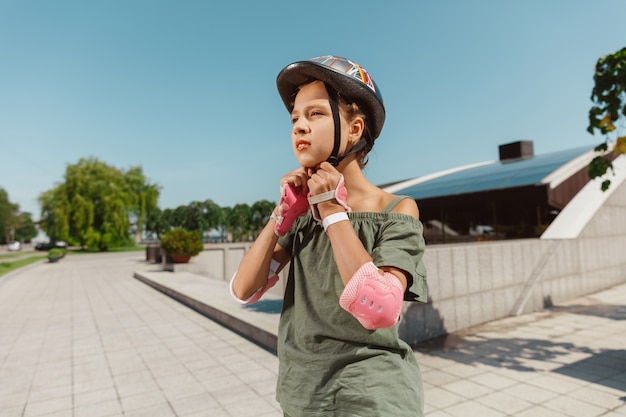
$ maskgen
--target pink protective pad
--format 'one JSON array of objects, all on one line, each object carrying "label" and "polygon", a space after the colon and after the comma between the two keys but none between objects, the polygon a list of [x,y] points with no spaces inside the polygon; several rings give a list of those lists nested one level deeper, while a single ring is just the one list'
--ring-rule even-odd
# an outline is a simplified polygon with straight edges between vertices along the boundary
[{"label": "pink protective pad", "polygon": [[309,206],[307,198],[302,192],[301,187],[296,187],[291,184],[286,184],[281,187],[281,197],[279,205],[279,218],[275,227],[275,233],[279,236],[284,236],[291,228],[296,218],[306,214]]},{"label": "pink protective pad", "polygon": [[321,216],[317,207],[317,204],[321,202],[330,200],[335,199],[339,204],[345,208],[346,212],[352,212],[351,208],[347,204],[347,190],[345,186],[345,181],[343,175],[341,175],[340,179],[335,189],[335,190],[314,196],[308,195],[308,201],[311,206],[313,218],[318,221],[322,221]]},{"label": "pink protective pad", "polygon": [[372,262],[368,262],[359,269],[350,280],[342,292],[339,303],[342,308],[352,314],[361,324],[365,328],[371,330],[382,328],[388,328],[394,326],[398,320],[401,311],[403,299],[403,288],[397,277],[390,273],[380,274],[379,270]]}]

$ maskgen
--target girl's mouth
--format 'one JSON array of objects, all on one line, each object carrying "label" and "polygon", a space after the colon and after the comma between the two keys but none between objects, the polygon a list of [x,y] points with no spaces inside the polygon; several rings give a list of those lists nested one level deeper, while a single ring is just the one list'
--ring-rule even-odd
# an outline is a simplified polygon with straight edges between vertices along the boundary
[{"label": "girl's mouth", "polygon": [[311,145],[307,142],[303,141],[300,141],[296,142],[296,148],[298,151],[302,151],[308,149],[310,146]]}]

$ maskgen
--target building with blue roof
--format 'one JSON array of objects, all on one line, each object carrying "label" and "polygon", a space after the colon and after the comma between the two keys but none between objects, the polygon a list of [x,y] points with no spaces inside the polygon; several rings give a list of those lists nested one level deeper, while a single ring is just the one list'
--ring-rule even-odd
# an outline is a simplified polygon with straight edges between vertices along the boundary
[{"label": "building with blue roof", "polygon": [[384,187],[387,191],[412,197],[418,204],[427,242],[438,243],[482,239],[538,237],[558,214],[589,180],[587,172],[588,163],[598,154],[586,146],[538,155],[534,154],[532,141],[518,141],[499,146],[499,160],[468,165],[397,183]]}]

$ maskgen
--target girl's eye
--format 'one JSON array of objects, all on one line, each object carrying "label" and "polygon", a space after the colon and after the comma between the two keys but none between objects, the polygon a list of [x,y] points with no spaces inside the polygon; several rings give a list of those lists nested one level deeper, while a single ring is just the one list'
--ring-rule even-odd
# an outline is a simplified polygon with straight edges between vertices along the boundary
[{"label": "girl's eye", "polygon": [[296,117],[292,117],[291,122],[292,120],[292,124],[295,124],[298,120],[298,118]]}]

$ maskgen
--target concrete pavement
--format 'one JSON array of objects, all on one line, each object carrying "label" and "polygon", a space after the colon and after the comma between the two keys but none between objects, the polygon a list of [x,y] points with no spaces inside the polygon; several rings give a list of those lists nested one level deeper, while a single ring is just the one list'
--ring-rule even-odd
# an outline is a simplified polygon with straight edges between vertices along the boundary
[{"label": "concrete pavement", "polygon": [[72,255],[57,263],[41,263],[22,272],[0,279],[0,417],[66,416],[70,417],[159,416],[280,416],[279,407],[274,398],[277,362],[274,355],[133,278],[133,272],[148,267],[143,261],[143,252],[126,254]]},{"label": "concrete pavement", "polygon": [[[279,313],[279,300],[269,299],[259,306],[246,308],[229,301],[226,284],[195,275],[163,272],[155,265],[145,264],[143,253],[68,256],[56,264],[41,263],[0,279],[0,416],[87,416],[91,417],[126,416],[282,416],[274,397],[277,367],[276,357],[257,343],[271,346]],[[626,416],[626,284],[542,312],[500,320],[418,346],[414,351],[423,372],[427,417],[452,416],[556,416]],[[205,318],[212,315],[235,332]]]}]

